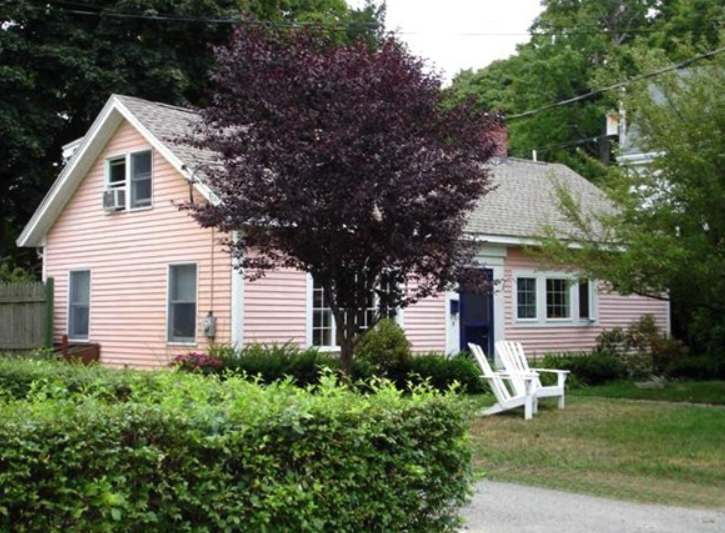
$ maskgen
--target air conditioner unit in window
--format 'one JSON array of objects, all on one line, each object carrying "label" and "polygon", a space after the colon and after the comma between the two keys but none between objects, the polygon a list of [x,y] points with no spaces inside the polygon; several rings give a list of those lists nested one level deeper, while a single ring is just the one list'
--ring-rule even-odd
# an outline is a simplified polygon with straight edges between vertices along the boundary
[{"label": "air conditioner unit in window", "polygon": [[126,199],[126,192],[125,188],[114,188],[105,190],[103,194],[103,207],[106,212],[113,212],[125,209]]}]

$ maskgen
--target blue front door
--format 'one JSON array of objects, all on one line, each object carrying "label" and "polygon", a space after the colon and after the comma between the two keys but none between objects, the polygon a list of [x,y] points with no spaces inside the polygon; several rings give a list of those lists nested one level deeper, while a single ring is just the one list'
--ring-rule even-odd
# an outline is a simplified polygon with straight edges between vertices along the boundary
[{"label": "blue front door", "polygon": [[483,293],[479,292],[467,291],[465,285],[460,286],[459,295],[460,308],[459,312],[460,332],[460,347],[461,351],[468,350],[468,342],[480,345],[489,358],[493,357],[494,341],[493,291],[492,284],[492,270],[485,270],[486,275],[489,279],[489,290]]}]

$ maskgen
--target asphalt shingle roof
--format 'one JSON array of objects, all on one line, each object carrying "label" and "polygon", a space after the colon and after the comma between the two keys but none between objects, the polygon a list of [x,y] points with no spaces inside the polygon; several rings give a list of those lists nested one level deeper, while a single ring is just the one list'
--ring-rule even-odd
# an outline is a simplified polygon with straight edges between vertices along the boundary
[{"label": "asphalt shingle roof", "polygon": [[214,152],[195,148],[180,140],[193,136],[195,126],[200,123],[200,116],[193,111],[183,108],[122,95],[114,95],[156,138],[163,142],[191,171],[202,169],[206,165],[217,163],[218,159]]},{"label": "asphalt shingle roof", "polygon": [[577,234],[577,229],[563,217],[559,210],[555,184],[559,184],[567,188],[579,202],[585,214],[596,212],[612,213],[613,205],[603,192],[590,182],[563,164],[539,162],[510,158],[498,161],[490,167],[492,172],[495,189],[482,198],[469,217],[467,231],[478,234],[519,237],[523,238],[541,235],[543,227],[550,226],[556,228],[557,237],[566,238]]},{"label": "asphalt shingle roof", "polygon": [[[600,189],[564,165],[508,158],[491,165],[495,189],[484,197],[470,215],[466,231],[476,234],[526,238],[540,235],[544,226],[551,225],[557,229],[558,236],[565,238],[576,232],[575,228],[564,219],[559,212],[553,183],[560,183],[567,187],[581,203],[585,212],[611,212],[613,206]],[[214,152],[193,148],[178,140],[191,135],[200,119],[196,113],[187,109],[125,96],[115,95],[132,114],[155,136],[165,144],[190,170],[203,169],[204,165],[214,164],[217,160]]]}]

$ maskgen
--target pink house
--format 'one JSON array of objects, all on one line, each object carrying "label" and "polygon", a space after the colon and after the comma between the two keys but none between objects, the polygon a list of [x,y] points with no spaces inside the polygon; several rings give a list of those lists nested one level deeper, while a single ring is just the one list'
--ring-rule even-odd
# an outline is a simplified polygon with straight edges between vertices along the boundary
[{"label": "pink house", "polygon": [[[154,367],[164,365],[173,354],[205,348],[209,343],[292,343],[335,350],[334,329],[322,292],[307,273],[280,270],[250,283],[234,268],[215,231],[202,228],[176,205],[189,199],[216,202],[214,195],[198,177],[200,169],[215,161],[214,154],[190,148],[176,141],[190,132],[198,116],[188,110],[129,97],[113,95],[84,138],[64,147],[67,164],[17,241],[19,245],[39,248],[43,258],[43,278],[55,278],[55,338],[67,334],[72,341],[100,343],[103,362],[115,366]],[[436,295],[404,310],[397,316],[417,351],[457,351],[469,340],[490,348],[493,339],[521,340],[530,354],[588,349],[603,329],[628,324],[647,312],[653,314],[663,330],[668,331],[668,304],[639,297],[624,297],[604,291],[595,280],[577,284],[572,273],[541,268],[521,251],[547,222],[560,228],[563,236],[570,229],[558,215],[551,191],[551,178],[567,184],[587,207],[606,206],[602,192],[565,166],[504,158],[491,165],[498,188],[483,199],[471,215],[466,236],[480,243],[478,260],[499,283],[493,295],[485,296],[466,294],[464,290]],[[210,312],[216,321],[213,333],[204,324]]]}]

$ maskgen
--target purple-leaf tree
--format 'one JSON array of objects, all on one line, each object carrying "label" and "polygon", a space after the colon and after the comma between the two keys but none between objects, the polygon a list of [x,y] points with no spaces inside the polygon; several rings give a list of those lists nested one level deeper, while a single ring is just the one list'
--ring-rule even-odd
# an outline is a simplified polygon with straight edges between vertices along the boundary
[{"label": "purple-leaf tree", "polygon": [[[211,106],[199,111],[202,119],[195,145],[219,153],[222,165],[207,171],[206,181],[219,197],[219,204],[187,205],[201,226],[239,232],[240,238],[228,245],[248,279],[256,279],[269,269],[292,268],[310,273],[323,290],[336,324],[336,334],[344,370],[351,372],[354,337],[381,317],[456,283],[472,264],[472,245],[462,238],[467,213],[490,188],[489,175],[483,164],[495,153],[502,118],[464,106],[452,109],[443,106],[439,76],[424,72],[424,65],[393,38],[384,39],[376,49],[365,44],[333,45],[322,36],[306,32],[271,32],[261,29],[238,30],[229,47],[216,50],[218,65],[212,76],[216,88]],[[367,312],[373,294],[379,310],[372,319]]]}]

